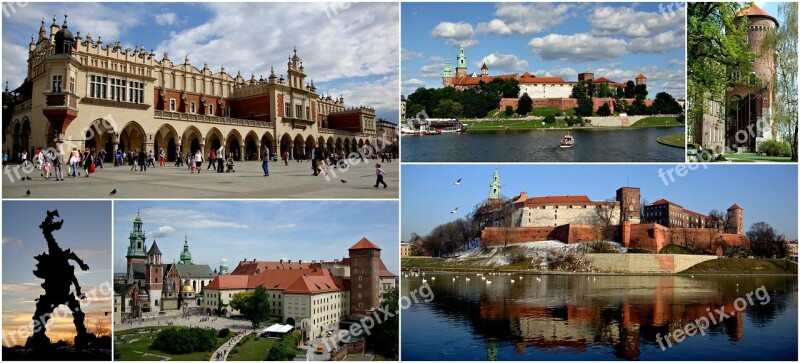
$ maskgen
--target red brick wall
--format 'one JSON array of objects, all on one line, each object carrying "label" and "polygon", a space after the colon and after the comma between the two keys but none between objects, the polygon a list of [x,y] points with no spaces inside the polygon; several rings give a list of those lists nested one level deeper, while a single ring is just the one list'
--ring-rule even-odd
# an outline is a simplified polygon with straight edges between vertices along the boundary
[{"label": "red brick wall", "polygon": [[231,105],[231,117],[247,119],[251,119],[251,112],[255,115],[255,120],[269,121],[270,105],[269,96],[266,94],[234,100]]},{"label": "red brick wall", "polygon": [[[592,226],[567,224],[555,227],[486,227],[482,232],[481,238],[483,246],[501,246],[507,243],[516,243],[536,241],[557,240],[567,243],[573,243],[590,241],[595,239],[595,230]],[[506,235],[508,239],[506,242]]]},{"label": "red brick wall", "polygon": [[350,114],[345,114],[329,115],[328,122],[329,128],[357,132],[362,132],[361,124],[361,120],[358,113],[352,113]]},{"label": "red brick wall", "polygon": [[283,94],[279,93],[277,95],[277,117],[285,117],[285,105],[284,98]]},{"label": "red brick wall", "polygon": [[[550,107],[562,110],[570,109],[577,107],[577,99],[567,98],[545,98],[543,99],[533,99],[533,107]],[[596,111],[604,104],[608,102],[613,114],[614,110],[613,98],[593,98],[593,111]],[[501,98],[499,106],[499,110],[504,113],[506,106],[512,106],[512,108],[516,110],[518,103],[518,99],[514,98]],[[652,100],[645,100],[645,104],[649,106],[652,105]],[[633,103],[634,99],[626,99],[629,104]]]}]

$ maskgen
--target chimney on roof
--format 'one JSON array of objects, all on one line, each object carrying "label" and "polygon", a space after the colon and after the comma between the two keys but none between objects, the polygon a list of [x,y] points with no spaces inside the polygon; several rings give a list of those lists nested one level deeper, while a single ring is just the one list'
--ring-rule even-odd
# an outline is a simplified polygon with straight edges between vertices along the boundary
[{"label": "chimney on roof", "polygon": [[290,260],[289,258],[288,263],[291,264],[291,259]]},{"label": "chimney on roof", "polygon": [[283,263],[283,259],[280,259],[280,263],[282,264]]},{"label": "chimney on roof", "polygon": [[257,268],[255,274],[256,272],[256,275],[260,274],[260,268]]}]

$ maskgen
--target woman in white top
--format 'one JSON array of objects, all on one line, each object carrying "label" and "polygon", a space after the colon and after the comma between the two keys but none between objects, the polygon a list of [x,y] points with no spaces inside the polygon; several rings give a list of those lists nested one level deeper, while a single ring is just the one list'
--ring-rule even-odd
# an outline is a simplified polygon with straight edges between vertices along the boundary
[{"label": "woman in white top", "polygon": [[197,150],[194,157],[195,165],[195,166],[199,175],[200,171],[203,161],[203,157],[201,152],[199,151],[201,150]]}]

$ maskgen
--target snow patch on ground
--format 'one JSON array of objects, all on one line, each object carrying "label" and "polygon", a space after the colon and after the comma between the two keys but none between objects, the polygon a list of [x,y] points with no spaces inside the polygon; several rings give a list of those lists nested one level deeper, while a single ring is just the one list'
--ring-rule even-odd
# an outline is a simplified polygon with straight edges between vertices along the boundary
[{"label": "snow patch on ground", "polygon": [[[467,251],[451,260],[452,264],[456,264],[467,261],[485,267],[493,267],[509,265],[511,262],[507,254],[513,250],[522,250],[527,257],[531,258],[531,262],[545,269],[549,263],[555,260],[563,260],[566,256],[571,255],[576,256],[592,250],[592,245],[597,242],[589,242],[568,244],[557,240],[548,240],[546,241],[535,241],[510,244],[506,247],[499,246],[495,246]],[[619,253],[627,252],[627,248],[622,246],[618,243],[611,241],[604,242],[609,244]]]}]

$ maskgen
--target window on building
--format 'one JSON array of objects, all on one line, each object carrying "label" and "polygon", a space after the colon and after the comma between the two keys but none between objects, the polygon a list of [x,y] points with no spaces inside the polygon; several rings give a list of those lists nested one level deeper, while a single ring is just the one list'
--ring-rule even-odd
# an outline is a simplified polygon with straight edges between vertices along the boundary
[{"label": "window on building", "polygon": [[291,117],[291,106],[289,102],[286,102],[285,105],[285,117]]},{"label": "window on building", "polygon": [[170,111],[175,112],[176,110],[176,100],[173,98],[171,98],[170,101]]},{"label": "window on building", "polygon": [[111,88],[111,99],[116,101],[120,101],[122,102],[126,101],[126,81],[121,79],[111,78],[110,77],[109,81]]},{"label": "window on building", "polygon": [[52,87],[51,92],[62,92],[62,86],[63,76],[61,75],[54,75],[52,78]]},{"label": "window on building", "polygon": [[231,115],[230,111],[230,107],[226,107],[225,110],[225,115],[226,117],[230,117]]},{"label": "window on building", "polygon": [[135,103],[145,103],[144,96],[144,82],[128,81],[128,89],[129,101]]},{"label": "window on building", "polygon": [[300,104],[296,105],[295,106],[295,112],[294,117],[298,118],[302,117],[302,105],[298,105]]},{"label": "window on building", "polygon": [[69,90],[70,93],[75,93],[75,79],[74,77],[70,77],[70,81]]},{"label": "window on building", "polygon": [[190,113],[196,113],[196,105],[194,101],[191,101],[190,104]]},{"label": "window on building", "polygon": [[103,99],[107,98],[107,77],[104,77],[95,75],[91,75],[89,81],[89,97],[94,98],[99,98]]},{"label": "window on building", "polygon": [[212,105],[208,105],[208,114],[210,115],[214,115],[214,106]]},{"label": "window on building", "polygon": [[307,105],[306,110],[306,119],[309,120],[311,119],[310,114],[310,109]]}]

